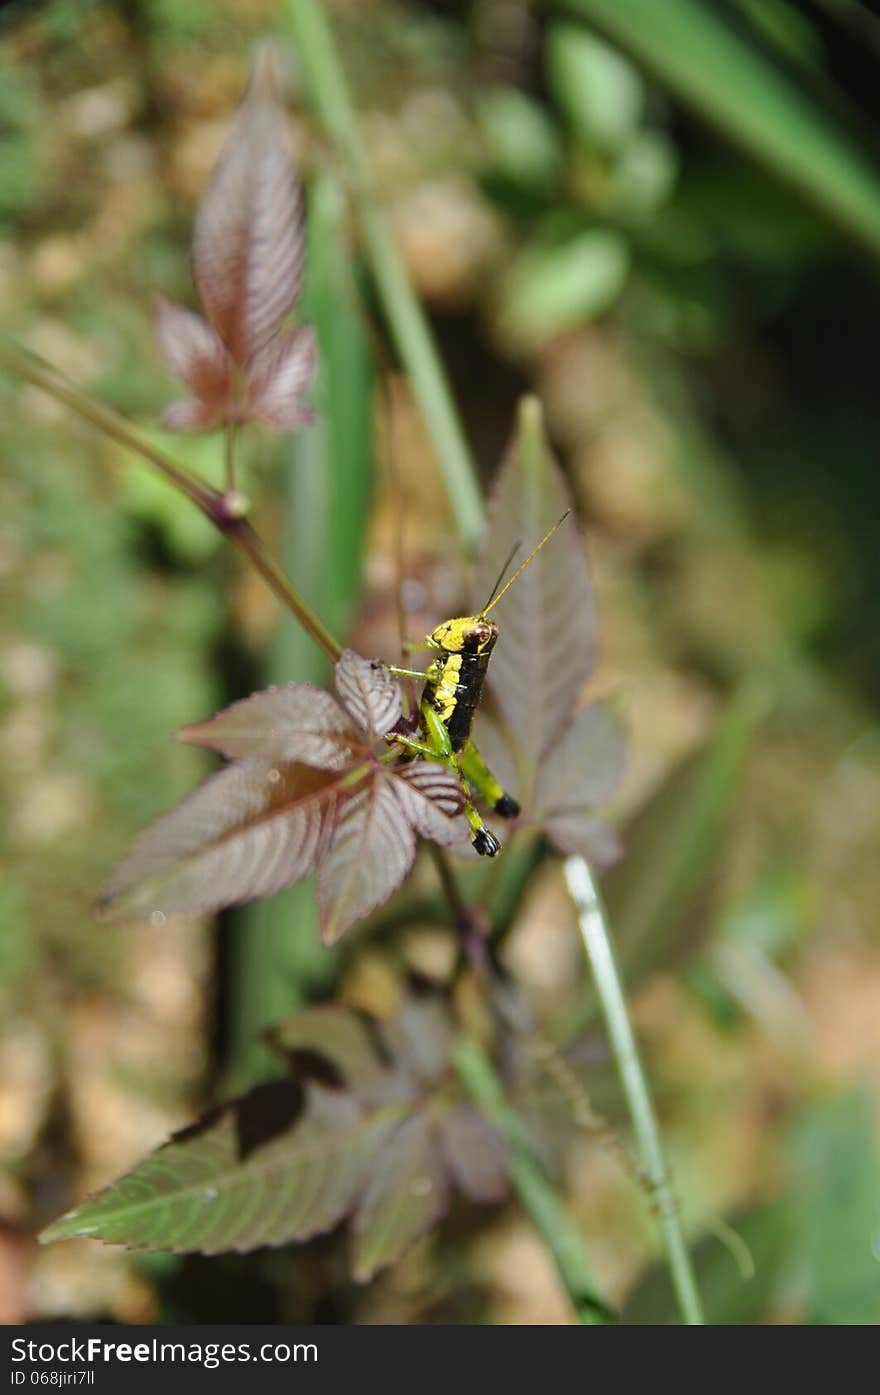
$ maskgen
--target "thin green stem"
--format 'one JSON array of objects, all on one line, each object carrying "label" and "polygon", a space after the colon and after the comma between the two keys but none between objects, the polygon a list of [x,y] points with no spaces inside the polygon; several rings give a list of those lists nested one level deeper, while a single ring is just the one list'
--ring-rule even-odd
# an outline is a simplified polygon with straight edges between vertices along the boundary
[{"label": "thin green stem", "polygon": [[53,367],[40,358],[13,345],[0,345],[0,364],[65,405],[86,421],[151,464],[169,483],[198,507],[205,516],[248,560],[265,580],[275,595],[290,611],[333,663],[340,657],[341,647],[312,609],[304,600],[243,515],[247,502],[235,490],[225,493],[202,481],[153,444],[144,434],[112,409],[94,400],[71,384]]},{"label": "thin green stem", "polygon": [[424,311],[413,293],[385,211],[376,197],[351,97],[330,26],[319,0],[288,0],[286,11],[313,104],[344,163],[362,235],[366,256],[397,348],[423,412],[444,476],[463,546],[473,553],[482,533],[483,507],[477,478],[452,395]]},{"label": "thin green stem", "polygon": [[506,1139],[510,1150],[509,1175],[520,1201],[553,1258],[560,1278],[570,1298],[580,1322],[586,1325],[607,1325],[615,1321],[615,1315],[598,1293],[579,1232],[532,1154],[519,1117],[505,1102],[501,1085],[491,1063],[482,1048],[472,1039],[460,1041],[455,1054],[454,1063],[461,1082],[471,1097],[489,1117]]},{"label": "thin green stem", "polygon": [[661,1230],[674,1287],[683,1321],[691,1325],[701,1325],[704,1319],[689,1252],[684,1237],[663,1154],[657,1122],[647,1081],[640,1059],[606,922],[604,910],[587,863],[581,857],[569,857],[565,864],[565,873],[570,893],[577,909],[580,928],[637,1140],[641,1164],[658,1211]]},{"label": "thin green stem", "polygon": [[225,456],[224,460],[225,472],[225,485],[227,493],[232,493],[236,491],[235,465],[235,454],[239,427],[234,423],[227,426],[225,441]]}]

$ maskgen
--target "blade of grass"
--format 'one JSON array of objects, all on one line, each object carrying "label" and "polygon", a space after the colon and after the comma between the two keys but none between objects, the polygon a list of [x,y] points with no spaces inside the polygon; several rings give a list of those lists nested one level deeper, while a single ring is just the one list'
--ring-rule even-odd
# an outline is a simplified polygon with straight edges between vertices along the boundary
[{"label": "blade of grass", "polygon": [[474,552],[482,531],[482,502],[473,463],[446,377],[424,312],[411,287],[387,217],[375,193],[352,102],[330,27],[319,0],[287,0],[286,13],[313,105],[339,153],[349,183],[370,270],[402,362],[409,375],[438,455],[464,549]]},{"label": "blade of grass", "polygon": [[834,111],[824,105],[777,62],[757,38],[751,38],[715,5],[695,0],[668,0],[659,8],[655,0],[560,0],[559,11],[586,20],[623,48],[678,99],[793,188],[874,255],[880,257],[880,173],[868,142],[860,143]]},{"label": "blade of grass", "polygon": [[603,909],[588,866],[581,857],[569,857],[565,864],[565,873],[570,893],[577,909],[581,933],[598,991],[606,1027],[613,1049],[622,1087],[633,1123],[642,1165],[657,1209],[670,1270],[682,1318],[687,1325],[703,1325],[703,1315],[691,1260],[670,1186],[649,1088],[640,1060],[623,993]]},{"label": "blade of grass", "polygon": [[512,1184],[524,1209],[532,1221],[553,1258],[559,1277],[569,1296],[579,1321],[585,1325],[606,1325],[615,1322],[615,1315],[598,1294],[580,1234],[531,1152],[519,1117],[505,1102],[501,1085],[487,1056],[474,1040],[460,1042],[455,1057],[455,1066],[460,1079],[473,1100],[481,1107],[507,1140],[510,1150],[509,1172]]}]

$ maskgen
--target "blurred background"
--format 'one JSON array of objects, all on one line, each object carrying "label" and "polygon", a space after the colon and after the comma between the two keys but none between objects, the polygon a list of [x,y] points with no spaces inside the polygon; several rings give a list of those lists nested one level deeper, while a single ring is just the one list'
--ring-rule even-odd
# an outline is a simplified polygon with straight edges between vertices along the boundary
[{"label": "blurred background", "polygon": [[[880,1319],[880,857],[880,491],[876,426],[880,353],[880,19],[859,0],[672,0],[659,11],[645,0],[336,0],[329,5],[376,176],[412,281],[430,314],[484,480],[498,467],[520,392],[537,390],[586,527],[605,638],[593,695],[616,694],[632,736],[628,774],[614,813],[629,852],[605,883],[688,1233],[695,1239],[709,1318],[726,1322],[873,1323]],[[136,1256],[82,1240],[38,1250],[33,1234],[86,1191],[121,1173],[219,1091],[261,1073],[254,1032],[312,997],[380,1004],[399,961],[443,963],[444,932],[410,926],[393,957],[385,936],[362,932],[332,954],[318,948],[309,886],[210,924],[120,930],[94,924],[93,896],[137,830],[195,784],[210,763],[169,734],[272,679],[323,680],[312,651],[183,500],[44,396],[0,381],[0,787],[4,805],[0,899],[0,1318],[37,1319],[566,1323],[571,1315],[545,1254],[516,1206],[463,1212],[364,1290],[349,1283],[339,1234],[298,1249],[208,1261]],[[322,336],[321,426],[295,442],[249,441],[248,469],[258,520],[329,625],[371,654],[394,646],[394,499],[406,500],[406,600],[413,634],[458,606],[466,568],[421,418],[391,357],[355,248],[341,169],[308,111],[286,6],[273,0],[53,0],[5,5],[0,18],[0,296],[4,330],[151,432],[175,390],[150,339],[149,308],[156,291],[193,304],[187,257],[192,218],[245,83],[253,41],[277,38],[309,193],[310,265],[304,312]],[[562,1132],[553,1159],[604,1289],[632,1321],[672,1320],[647,1201],[609,1148],[546,1111],[542,1129]],[[585,972],[556,865],[547,863],[510,926],[505,957],[546,1021],[567,1022],[580,1043],[583,1084],[624,1131],[603,1043],[568,994]],[[219,441],[166,438],[181,459],[219,480]]]}]

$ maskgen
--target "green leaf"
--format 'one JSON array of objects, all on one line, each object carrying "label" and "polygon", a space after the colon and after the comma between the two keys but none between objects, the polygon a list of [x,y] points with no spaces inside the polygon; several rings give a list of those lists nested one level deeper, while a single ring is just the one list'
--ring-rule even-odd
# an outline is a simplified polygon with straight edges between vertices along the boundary
[{"label": "green leaf", "polygon": [[231,1250],[240,1252],[307,1238],[332,1228],[351,1208],[378,1150],[399,1115],[393,1108],[364,1112],[350,1096],[311,1085],[302,1088],[294,1082],[282,1081],[259,1087],[179,1133],[126,1175],[50,1226],[40,1238],[44,1242],[87,1235],[131,1247],[211,1254]]},{"label": "green leaf", "polygon": [[546,68],[549,87],[575,132],[588,144],[604,152],[613,152],[624,146],[637,129],[641,118],[644,97],[640,77],[627,60],[615,49],[582,28],[568,24],[556,24],[550,27],[546,49]]},{"label": "green leaf", "polygon": [[477,103],[477,117],[492,165],[492,172],[501,175],[513,184],[545,193],[557,183],[562,169],[562,154],[560,138],[553,122],[540,104],[517,88],[497,87],[487,92]]},{"label": "green leaf", "polygon": [[880,1263],[877,1258],[880,1235],[880,1152],[870,1095],[863,1089],[833,1098],[811,1110],[796,1126],[792,1142],[795,1176],[793,1194],[798,1230],[797,1257],[801,1292],[810,1323],[875,1326],[880,1320]]},{"label": "green leaf", "polygon": [[557,245],[527,247],[515,260],[507,278],[498,312],[499,332],[523,353],[533,353],[551,336],[596,318],[612,306],[624,287],[629,270],[629,255],[624,237],[611,229],[598,227],[585,230]]},{"label": "green leaf", "polygon": [[801,85],[764,45],[718,6],[699,0],[666,0],[660,13],[655,0],[565,0],[566,9],[595,25],[630,54],[678,98],[865,245],[875,255],[880,255],[880,174],[868,134],[861,140],[852,134],[839,115],[805,85]]}]

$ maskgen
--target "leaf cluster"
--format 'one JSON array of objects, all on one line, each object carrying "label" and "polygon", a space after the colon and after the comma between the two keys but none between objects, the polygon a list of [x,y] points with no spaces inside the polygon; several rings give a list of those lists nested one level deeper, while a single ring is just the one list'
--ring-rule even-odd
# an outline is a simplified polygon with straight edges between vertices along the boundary
[{"label": "leaf cluster", "polygon": [[42,1236],[45,1241],[87,1235],[137,1248],[213,1254],[307,1240],[352,1217],[352,1277],[363,1282],[398,1257],[446,1212],[454,1185],[474,1202],[498,1202],[506,1193],[507,1149],[496,1129],[462,1097],[451,1068],[456,1028],[440,995],[408,993],[395,1017],[383,1023],[333,1006],[308,1009],[273,1030],[269,1040],[289,1065],[289,1077],[263,1085],[221,1106],[177,1134],[128,1173],[52,1225]]}]

